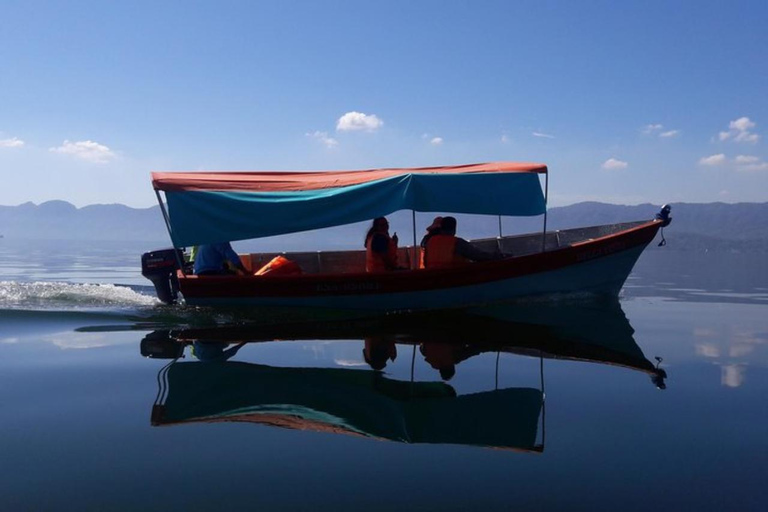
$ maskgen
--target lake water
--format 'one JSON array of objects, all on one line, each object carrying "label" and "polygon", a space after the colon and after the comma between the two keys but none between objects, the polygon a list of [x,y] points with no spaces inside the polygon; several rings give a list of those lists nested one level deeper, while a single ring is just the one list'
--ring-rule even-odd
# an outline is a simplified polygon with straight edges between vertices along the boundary
[{"label": "lake water", "polygon": [[[306,326],[252,326],[252,319],[235,311],[194,310],[159,305],[138,270],[138,254],[153,247],[117,243],[69,244],[0,240],[0,510],[209,510],[213,509],[434,510],[493,509],[646,510],[650,509],[765,510],[767,502],[768,448],[768,279],[764,255],[690,252],[651,248],[643,255],[618,301],[530,301],[459,316]],[[365,359],[385,368],[374,372]]]}]

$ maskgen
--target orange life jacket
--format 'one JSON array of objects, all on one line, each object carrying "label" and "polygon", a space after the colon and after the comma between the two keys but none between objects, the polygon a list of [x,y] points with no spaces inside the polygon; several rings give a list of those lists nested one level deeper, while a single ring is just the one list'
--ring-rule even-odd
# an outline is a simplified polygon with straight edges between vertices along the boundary
[{"label": "orange life jacket", "polygon": [[258,276],[269,275],[295,275],[303,273],[300,267],[296,262],[287,259],[280,255],[278,255],[257,271],[254,275]]},{"label": "orange life jacket", "polygon": [[452,345],[443,343],[425,342],[421,346],[420,350],[424,357],[426,362],[430,364],[433,368],[438,369],[445,368],[457,364],[454,348]]},{"label": "orange life jacket", "polygon": [[427,242],[426,249],[426,254],[424,260],[425,268],[449,268],[461,265],[467,262],[465,258],[456,254],[455,253],[456,237],[452,235],[442,234],[432,236]]},{"label": "orange life jacket", "polygon": [[373,234],[366,242],[366,272],[384,272],[393,270],[397,267],[398,263],[397,245],[392,239],[388,237],[388,249],[386,254],[377,253],[372,250],[372,238],[377,235]]}]

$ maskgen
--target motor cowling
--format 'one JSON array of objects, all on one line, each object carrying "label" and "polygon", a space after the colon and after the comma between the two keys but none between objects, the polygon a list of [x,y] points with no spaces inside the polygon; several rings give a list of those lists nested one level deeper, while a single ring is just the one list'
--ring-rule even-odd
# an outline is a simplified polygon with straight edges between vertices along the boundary
[{"label": "motor cowling", "polygon": [[181,250],[177,249],[163,249],[144,253],[141,258],[142,271],[142,275],[153,283],[158,297],[163,302],[167,304],[175,304],[178,298],[179,285],[177,275],[177,271],[179,268],[179,261],[183,261],[183,254]]},{"label": "motor cowling", "polygon": [[147,334],[140,343],[140,351],[142,356],[155,359],[177,359],[182,357],[185,345],[173,339],[169,330],[158,330]]}]

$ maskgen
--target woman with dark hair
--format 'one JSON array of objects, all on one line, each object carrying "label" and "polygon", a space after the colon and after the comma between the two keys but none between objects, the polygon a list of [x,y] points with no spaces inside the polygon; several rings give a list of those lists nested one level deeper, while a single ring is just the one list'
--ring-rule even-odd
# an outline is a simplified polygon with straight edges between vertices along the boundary
[{"label": "woman with dark hair", "polygon": [[382,272],[394,270],[398,269],[398,261],[397,248],[398,238],[396,233],[390,237],[389,232],[389,223],[385,217],[379,217],[374,220],[372,225],[366,235],[364,245],[366,249],[366,272]]}]

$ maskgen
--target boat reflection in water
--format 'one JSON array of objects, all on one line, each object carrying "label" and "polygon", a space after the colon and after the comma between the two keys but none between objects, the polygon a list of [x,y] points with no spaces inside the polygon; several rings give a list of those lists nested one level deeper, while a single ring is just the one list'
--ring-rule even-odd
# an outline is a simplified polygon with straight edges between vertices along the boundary
[{"label": "boat reflection in water", "polygon": [[[633,330],[616,300],[582,305],[541,303],[487,308],[451,314],[394,317],[358,322],[261,326],[243,325],[173,331],[156,331],[146,336],[140,345],[143,356],[174,359],[160,371],[158,396],[150,420],[156,426],[195,422],[250,422],[288,428],[348,434],[409,443],[440,443],[470,445],[538,452],[544,450],[544,359],[565,359],[621,366],[649,374],[657,387],[664,388],[665,372],[647,360],[633,338]],[[496,358],[496,390],[460,395],[447,382],[414,380],[413,367],[417,352],[448,381],[462,361],[483,353],[507,353],[541,358],[539,388],[498,388],[499,357]],[[292,340],[351,340],[360,339],[365,360],[373,369],[281,367],[231,361],[245,343],[284,342]],[[378,371],[403,345],[412,345],[411,380],[395,380]],[[198,362],[178,362],[186,346],[191,343]]]}]

